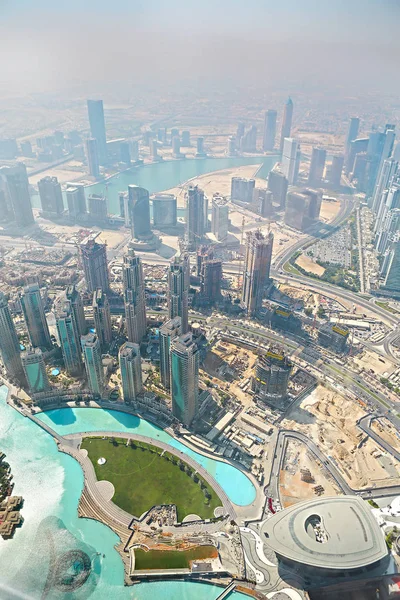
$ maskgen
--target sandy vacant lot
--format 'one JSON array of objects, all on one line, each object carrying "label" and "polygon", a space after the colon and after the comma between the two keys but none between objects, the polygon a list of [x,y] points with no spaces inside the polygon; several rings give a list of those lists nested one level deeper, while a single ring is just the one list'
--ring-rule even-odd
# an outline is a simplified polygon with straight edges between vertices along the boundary
[{"label": "sandy vacant lot", "polygon": [[394,367],[392,363],[388,361],[381,357],[373,351],[365,350],[361,357],[355,356],[353,359],[358,366],[367,370],[372,369],[378,375],[382,375],[387,372],[390,373],[394,371]]},{"label": "sandy vacant lot", "polygon": [[[253,178],[260,166],[257,162],[257,157],[254,157],[255,164],[221,170],[199,176],[188,181],[179,186],[165,191],[165,193],[172,193],[176,195],[178,199],[178,207],[184,207],[186,189],[190,185],[198,185],[210,199],[214,193],[219,193],[224,196],[230,196],[231,184],[231,178],[236,177]],[[264,187],[267,186],[264,179],[257,179],[255,185]]]},{"label": "sandy vacant lot", "polygon": [[336,217],[339,212],[341,204],[339,200],[333,201],[329,201],[323,200],[321,204],[320,217],[321,220],[329,223]]},{"label": "sandy vacant lot", "polygon": [[327,456],[332,456],[337,465],[352,488],[357,489],[371,486],[375,484],[398,485],[400,481],[400,464],[389,457],[382,457],[382,450],[371,439],[367,438],[359,448],[358,444],[366,437],[357,426],[356,421],[366,413],[358,403],[333,391],[322,386],[318,386],[310,395],[303,400],[299,408],[292,410],[288,418],[282,422],[282,427],[301,431],[316,443]]},{"label": "sandy vacant lot", "polygon": [[320,277],[324,274],[325,268],[317,264],[311,260],[312,259],[305,255],[300,255],[297,259],[295,263],[308,272],[313,273]]},{"label": "sandy vacant lot", "polygon": [[68,162],[53,168],[29,177],[29,183],[32,185],[36,185],[39,180],[46,176],[57,177],[59,182],[61,184],[79,179],[81,181],[84,177],[90,182],[87,173],[80,162],[72,160]]}]

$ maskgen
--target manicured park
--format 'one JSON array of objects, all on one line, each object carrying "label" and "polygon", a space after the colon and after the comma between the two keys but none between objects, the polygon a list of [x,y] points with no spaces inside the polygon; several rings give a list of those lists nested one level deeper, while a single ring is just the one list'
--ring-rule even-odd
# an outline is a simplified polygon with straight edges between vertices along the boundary
[{"label": "manicured park", "polygon": [[[110,481],[116,489],[112,501],[121,508],[134,516],[139,517],[154,505],[163,504],[176,504],[179,522],[190,514],[195,514],[203,518],[213,518],[215,507],[222,506],[222,502],[209,484],[193,472],[192,468],[178,458],[160,448],[141,442],[131,442],[127,445],[126,439],[112,438],[108,439],[87,437],[82,440],[81,448],[86,449],[94,467],[97,479]],[[97,461],[103,456],[106,460],[105,464],[99,465]]]}]

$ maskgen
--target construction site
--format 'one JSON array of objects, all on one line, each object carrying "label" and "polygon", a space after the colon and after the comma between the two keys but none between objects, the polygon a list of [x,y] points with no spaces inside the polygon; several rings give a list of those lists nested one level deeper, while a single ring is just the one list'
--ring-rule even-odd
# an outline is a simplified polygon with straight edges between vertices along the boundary
[{"label": "construction site", "polygon": [[[357,489],[388,485],[400,485],[400,464],[383,450],[357,426],[357,421],[367,413],[360,404],[349,397],[345,397],[319,384],[298,406],[290,410],[281,424],[283,428],[302,432],[320,448],[322,452],[331,458],[343,475],[350,487]],[[321,471],[310,467],[307,447],[303,444],[298,447],[298,454],[292,453],[294,460],[287,459],[290,469],[291,477],[284,477],[286,495],[295,498],[299,491],[297,486],[301,473],[301,469],[308,469],[313,473],[319,472],[314,485],[321,485],[326,489],[326,482],[321,482]],[[392,428],[385,427],[385,438],[379,428],[383,426],[377,422],[375,426],[378,433],[394,447],[398,446],[399,440]]]}]

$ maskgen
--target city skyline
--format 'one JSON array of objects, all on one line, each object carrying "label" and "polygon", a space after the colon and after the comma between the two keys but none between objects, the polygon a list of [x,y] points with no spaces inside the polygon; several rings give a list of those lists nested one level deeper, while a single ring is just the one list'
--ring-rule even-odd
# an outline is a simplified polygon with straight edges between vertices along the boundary
[{"label": "city skyline", "polygon": [[329,1],[223,0],[195,5],[183,0],[138,2],[94,0],[57,5],[47,0],[0,1],[0,50],[3,60],[0,106],[0,598],[66,597],[183,599],[250,596],[281,600],[387,599],[397,587],[400,571],[400,138],[400,116],[398,71],[400,0]]}]

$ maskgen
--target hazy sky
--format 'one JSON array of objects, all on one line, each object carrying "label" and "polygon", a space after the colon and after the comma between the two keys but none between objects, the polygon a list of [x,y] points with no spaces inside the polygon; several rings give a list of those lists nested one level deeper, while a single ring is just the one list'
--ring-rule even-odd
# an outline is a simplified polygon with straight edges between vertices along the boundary
[{"label": "hazy sky", "polygon": [[46,0],[0,0],[0,20],[1,92],[13,94],[56,90],[84,83],[90,88],[104,81],[139,80],[180,82],[197,77],[205,77],[223,86],[242,75],[244,81],[261,85],[264,78],[270,85],[297,83],[332,86],[341,84],[393,91],[400,88],[398,75],[400,54],[400,0],[196,0]]}]

